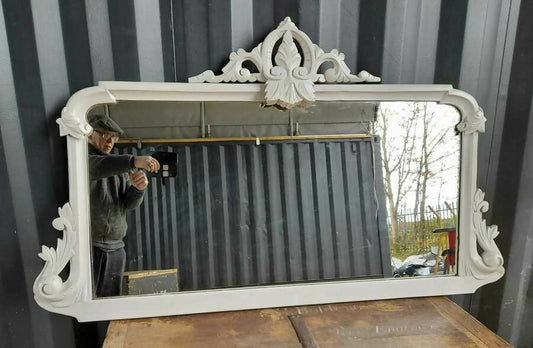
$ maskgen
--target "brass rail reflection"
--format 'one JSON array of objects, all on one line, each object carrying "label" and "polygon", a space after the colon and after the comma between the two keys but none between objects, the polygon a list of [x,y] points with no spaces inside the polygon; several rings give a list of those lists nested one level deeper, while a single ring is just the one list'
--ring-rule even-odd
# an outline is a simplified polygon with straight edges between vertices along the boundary
[{"label": "brass rail reflection", "polygon": [[292,136],[283,136],[261,137],[231,137],[209,138],[199,138],[161,139],[126,138],[121,139],[117,142],[123,144],[142,142],[140,143],[188,143],[211,142],[223,142],[244,141],[255,142],[259,140],[260,142],[269,141],[305,140],[343,139],[367,139],[372,137],[372,135],[364,134],[335,134],[333,135],[314,135]]}]

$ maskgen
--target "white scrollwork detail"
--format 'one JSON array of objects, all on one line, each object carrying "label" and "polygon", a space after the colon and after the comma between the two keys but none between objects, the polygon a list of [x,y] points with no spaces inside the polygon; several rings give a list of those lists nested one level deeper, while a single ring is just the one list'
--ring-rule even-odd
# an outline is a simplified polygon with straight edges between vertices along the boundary
[{"label": "white scrollwork detail", "polygon": [[261,66],[261,44],[250,52],[240,49],[236,52],[232,52],[229,57],[230,61],[222,70],[223,74],[216,76],[212,70],[208,70],[197,76],[189,78],[189,82],[211,82],[215,83],[222,82],[265,82],[264,76],[260,73],[252,73],[247,69],[242,67],[242,64],[246,61],[252,61],[257,67]]},{"label": "white scrollwork detail", "polygon": [[473,243],[471,252],[472,258],[472,262],[468,264],[466,268],[468,273],[478,279],[482,279],[495,273],[504,274],[503,262],[503,258],[494,240],[498,236],[499,232],[496,225],[487,226],[486,221],[482,218],[482,214],[488,211],[489,205],[487,201],[484,201],[484,193],[478,188],[474,195],[473,206],[473,225],[476,240],[480,247],[483,251],[481,257],[477,251],[477,244]]},{"label": "white scrollwork detail", "polygon": [[463,119],[457,126],[457,130],[466,134],[477,132],[485,132],[485,123],[487,119],[485,118],[484,113],[481,107],[478,107],[472,114],[468,115],[464,115]]},{"label": "white scrollwork detail", "polygon": [[315,100],[313,88],[313,83],[311,79],[306,79],[307,72],[306,68],[300,67],[301,57],[294,42],[290,31],[286,31],[283,37],[282,42],[275,57],[275,61],[277,65],[271,68],[271,78],[266,81],[266,105],[278,105],[285,108],[289,108],[293,105],[302,104]]},{"label": "white scrollwork detail", "polygon": [[79,118],[75,117],[65,106],[62,111],[62,117],[56,120],[60,128],[60,135],[63,136],[70,135],[78,139],[82,139],[93,130],[89,125],[83,125]]},{"label": "white scrollwork detail", "polygon": [[[267,105],[278,105],[287,109],[297,106],[305,106],[315,100],[314,83],[342,83],[381,82],[380,78],[363,71],[356,75],[351,74],[349,69],[344,61],[344,55],[336,50],[326,53],[322,49],[312,42],[308,36],[297,28],[287,16],[277,29],[271,32],[262,43],[249,52],[240,49],[236,52],[231,53],[228,64],[222,69],[223,73],[217,76],[210,70],[206,71],[199,75],[189,78],[189,82],[201,83],[206,82],[266,82],[265,96]],[[245,61],[251,61],[260,72],[254,73],[242,66]],[[320,66],[326,62],[332,63],[333,67],[326,70],[324,74],[318,73]],[[274,47],[280,39],[281,43],[274,57],[276,65],[272,66],[272,60],[274,53]],[[296,44],[300,45],[302,56],[299,52]]]},{"label": "white scrollwork detail", "polygon": [[81,292],[81,287],[75,286],[72,273],[64,283],[59,275],[74,255],[74,248],[76,241],[77,231],[75,227],[75,218],[69,203],[66,203],[62,208],[58,208],[59,217],[53,220],[52,226],[59,231],[63,231],[63,238],[57,239],[57,250],[46,246],[42,246],[42,252],[37,255],[46,262],[43,269],[34,282],[33,290],[37,303],[41,299],[56,307],[62,307],[69,306],[77,300]]}]

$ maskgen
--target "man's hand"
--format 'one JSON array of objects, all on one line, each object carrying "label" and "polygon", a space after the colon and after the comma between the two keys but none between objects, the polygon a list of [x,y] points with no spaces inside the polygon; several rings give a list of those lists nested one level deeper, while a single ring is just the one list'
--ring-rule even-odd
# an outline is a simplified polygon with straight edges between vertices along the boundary
[{"label": "man's hand", "polygon": [[135,167],[138,168],[144,169],[150,172],[156,172],[160,169],[160,165],[158,161],[154,158],[150,156],[135,156],[134,163]]},{"label": "man's hand", "polygon": [[148,180],[144,172],[140,171],[132,172],[130,170],[130,179],[132,186],[140,190],[144,190],[148,185]]}]

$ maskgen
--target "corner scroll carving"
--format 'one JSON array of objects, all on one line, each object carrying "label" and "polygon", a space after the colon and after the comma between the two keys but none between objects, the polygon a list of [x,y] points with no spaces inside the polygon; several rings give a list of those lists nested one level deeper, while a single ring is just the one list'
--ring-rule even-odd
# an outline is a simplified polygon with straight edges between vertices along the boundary
[{"label": "corner scroll carving", "polygon": [[60,136],[70,135],[78,139],[82,139],[93,130],[89,125],[83,125],[79,118],[75,117],[69,110],[67,107],[64,107],[61,114],[62,114],[61,118],[56,120],[60,128]]},{"label": "corner scroll carving", "polygon": [[74,255],[74,247],[76,243],[77,232],[75,222],[76,221],[69,203],[66,203],[62,208],[58,208],[59,217],[53,220],[52,224],[55,229],[59,231],[63,231],[63,238],[57,239],[57,251],[52,247],[42,246],[42,251],[37,255],[46,262],[43,269],[35,280],[33,288],[35,298],[37,302],[46,302],[55,307],[66,307],[77,301],[78,298],[81,293],[81,288],[78,283],[78,277],[71,273],[65,283],[58,274],[63,270]]},{"label": "corner scroll carving", "polygon": [[[315,101],[314,83],[344,83],[381,82],[380,78],[363,71],[356,75],[351,74],[349,69],[344,61],[344,55],[336,50],[326,53],[318,46],[312,42],[308,36],[297,28],[290,18],[286,17],[284,21],[257,46],[251,52],[247,52],[242,49],[231,53],[227,65],[222,69],[223,73],[217,76],[210,69],[199,75],[189,78],[189,82],[194,83],[208,82],[212,83],[225,82],[266,82],[265,98],[267,105],[277,105],[288,109],[298,106],[304,106]],[[259,72],[253,73],[242,66],[245,61],[253,62]],[[326,62],[332,63],[333,67],[328,69],[322,74],[318,72],[321,65]],[[281,38],[281,43],[274,57],[274,47]],[[296,44],[300,45],[302,56],[299,52]],[[273,57],[276,65],[271,64]]]},{"label": "corner scroll carving", "polygon": [[488,202],[484,200],[484,192],[478,188],[474,195],[473,206],[473,224],[475,237],[479,246],[483,251],[480,257],[477,251],[477,246],[475,242],[471,247],[472,262],[468,263],[466,269],[468,274],[473,276],[477,279],[483,279],[495,273],[503,275],[504,271],[503,264],[503,258],[494,240],[499,234],[497,225],[487,226],[486,220],[482,219],[482,214],[487,212],[489,207]]},{"label": "corner scroll carving", "polygon": [[485,118],[484,113],[481,107],[477,107],[477,109],[472,113],[468,115],[464,115],[463,119],[457,126],[457,130],[466,134],[477,132],[485,132],[485,123],[487,119]]}]

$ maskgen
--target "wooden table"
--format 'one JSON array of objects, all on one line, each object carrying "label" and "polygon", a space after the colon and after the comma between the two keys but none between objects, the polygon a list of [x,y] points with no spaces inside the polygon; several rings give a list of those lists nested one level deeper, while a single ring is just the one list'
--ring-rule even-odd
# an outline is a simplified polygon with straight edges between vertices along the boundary
[{"label": "wooden table", "polygon": [[443,347],[511,347],[504,340],[489,330],[460,307],[445,297],[424,298],[372,301],[335,304],[201,314],[180,316],[111,321],[104,347],[307,347],[424,347],[430,348]]}]

